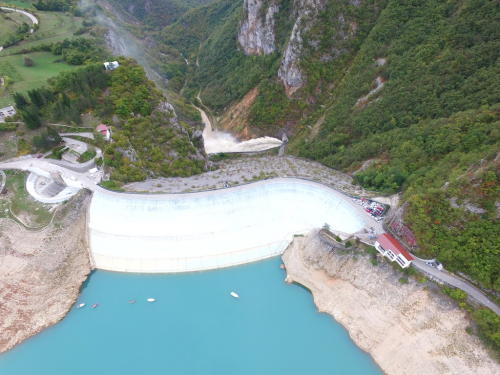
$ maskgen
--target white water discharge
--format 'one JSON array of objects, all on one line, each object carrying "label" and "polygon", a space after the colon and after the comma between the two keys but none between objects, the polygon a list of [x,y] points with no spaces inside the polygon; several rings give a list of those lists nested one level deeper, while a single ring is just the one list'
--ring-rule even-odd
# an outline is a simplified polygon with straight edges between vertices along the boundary
[{"label": "white water discharge", "polygon": [[205,151],[207,154],[211,154],[223,152],[255,152],[267,150],[281,146],[282,142],[281,140],[271,137],[263,137],[242,142],[238,142],[231,134],[212,129],[211,123],[207,115],[202,109],[198,108],[201,114],[203,123],[205,124],[203,135],[205,147]]},{"label": "white water discharge", "polygon": [[96,268],[124,272],[185,272],[219,268],[250,262],[281,254],[292,240],[294,234],[304,233],[328,223],[333,229],[346,233],[354,233],[366,227],[365,213],[362,207],[351,203],[348,197],[330,188],[313,182],[293,179],[274,179],[217,191],[162,195],[126,194],[96,191],[91,203],[88,226],[93,264]]}]

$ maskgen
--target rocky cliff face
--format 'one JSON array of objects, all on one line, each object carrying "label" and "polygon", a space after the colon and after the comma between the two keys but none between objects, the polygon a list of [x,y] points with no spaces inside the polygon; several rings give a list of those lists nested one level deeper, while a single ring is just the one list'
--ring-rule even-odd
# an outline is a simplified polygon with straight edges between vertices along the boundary
[{"label": "rocky cliff face", "polygon": [[121,55],[127,57],[131,56],[124,41],[115,31],[114,25],[112,21],[108,18],[110,24],[108,31],[105,36],[105,44],[108,49],[112,51],[113,55],[117,56]]},{"label": "rocky cliff face", "polygon": [[338,252],[317,233],[313,233],[303,238],[296,237],[283,256],[287,272],[287,281],[300,283],[310,289],[319,311],[328,313],[345,326],[354,342],[361,348],[370,353],[386,374],[500,374],[500,366],[492,359],[478,338],[464,331],[470,324],[464,312],[450,299],[441,294],[435,285],[428,282],[424,285],[411,279],[408,284],[401,284],[398,280],[402,275],[385,262],[373,267],[368,259],[359,254],[355,255],[351,252],[344,254]]},{"label": "rocky cliff face", "polygon": [[280,68],[278,74],[287,88],[287,91],[293,90],[301,87],[304,83],[304,77],[298,65],[300,53],[303,46],[302,34],[306,33],[311,27],[313,24],[319,11],[324,9],[325,1],[323,0],[297,0],[298,16],[294,25],[289,42],[283,56]]},{"label": "rocky cliff face", "polygon": [[[251,55],[270,54],[274,52],[276,48],[275,43],[275,38],[274,27],[275,23],[274,16],[279,10],[279,6],[273,3],[268,5],[267,10],[261,9],[265,5],[263,0],[244,0],[244,10],[247,17],[240,25],[238,36],[238,40],[243,50],[246,55]],[[264,11],[265,17],[261,18],[262,11]]]},{"label": "rocky cliff face", "polygon": [[[357,22],[353,19],[347,19],[342,11],[337,12],[334,28],[333,43],[335,47],[323,51],[318,55],[319,48],[323,37],[323,31],[326,26],[322,24],[322,20],[318,19],[318,15],[327,8],[327,0],[297,0],[294,6],[297,10],[297,17],[286,49],[283,56],[278,75],[286,86],[287,94],[290,94],[305,84],[305,77],[299,66],[301,57],[305,54],[308,60],[318,60],[324,62],[337,58],[342,53],[349,52],[341,47],[344,42],[354,37],[357,29]],[[357,7],[361,6],[361,0],[350,0],[349,5]],[[304,35],[307,35],[307,42],[304,42]],[[311,29],[316,31],[313,33],[309,33]]]}]

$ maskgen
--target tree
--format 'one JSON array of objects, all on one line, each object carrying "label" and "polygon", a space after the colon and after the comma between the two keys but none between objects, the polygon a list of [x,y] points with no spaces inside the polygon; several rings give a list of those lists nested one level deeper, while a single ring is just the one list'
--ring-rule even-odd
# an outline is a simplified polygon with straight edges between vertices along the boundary
[{"label": "tree", "polygon": [[34,146],[38,149],[42,149],[43,150],[47,149],[50,143],[49,136],[47,132],[43,132],[39,135],[35,135],[33,138],[33,142]]},{"label": "tree", "polygon": [[54,141],[55,143],[59,143],[63,142],[63,140],[61,136],[59,134],[53,127],[47,126],[47,133],[48,137]]},{"label": "tree", "polygon": [[30,106],[21,111],[21,115],[22,119],[26,124],[29,129],[37,129],[42,125],[38,110]]},{"label": "tree", "polygon": [[17,109],[20,110],[24,109],[28,104],[28,102],[26,98],[23,94],[17,93],[15,93],[12,95],[16,105]]},{"label": "tree", "polygon": [[23,64],[26,66],[33,66],[35,65],[34,61],[31,57],[24,55],[23,58]]},{"label": "tree", "polygon": [[41,108],[44,106],[45,102],[43,97],[39,89],[28,90],[28,95],[30,99],[32,104],[33,104],[39,108]]}]

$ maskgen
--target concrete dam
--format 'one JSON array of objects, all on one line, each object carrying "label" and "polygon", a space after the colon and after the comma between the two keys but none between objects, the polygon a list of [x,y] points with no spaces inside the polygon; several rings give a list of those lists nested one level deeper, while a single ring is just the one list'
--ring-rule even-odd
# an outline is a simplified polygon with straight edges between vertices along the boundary
[{"label": "concrete dam", "polygon": [[193,193],[161,195],[147,194],[135,194],[95,191],[88,220],[91,253],[95,268],[124,272],[174,273],[213,269],[251,262],[281,254],[292,240],[294,234],[304,233],[328,223],[332,229],[353,234],[366,226],[362,209],[356,208],[345,195],[318,183],[296,179],[273,179],[221,190]]}]

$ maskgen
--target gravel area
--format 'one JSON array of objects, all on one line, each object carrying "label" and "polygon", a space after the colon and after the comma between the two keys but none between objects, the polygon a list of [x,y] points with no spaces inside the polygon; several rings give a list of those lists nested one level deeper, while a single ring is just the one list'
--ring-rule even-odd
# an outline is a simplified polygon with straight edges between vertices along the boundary
[{"label": "gravel area", "polygon": [[125,191],[138,192],[168,193],[191,192],[225,188],[268,178],[279,177],[296,177],[309,179],[326,184],[349,194],[370,197],[372,193],[364,191],[361,187],[352,185],[352,177],[324,166],[316,162],[289,156],[255,155],[249,155],[218,162],[219,170],[207,172],[202,174],[185,178],[177,177],[150,179],[143,182],[130,183],[124,186]]}]

